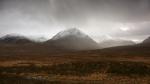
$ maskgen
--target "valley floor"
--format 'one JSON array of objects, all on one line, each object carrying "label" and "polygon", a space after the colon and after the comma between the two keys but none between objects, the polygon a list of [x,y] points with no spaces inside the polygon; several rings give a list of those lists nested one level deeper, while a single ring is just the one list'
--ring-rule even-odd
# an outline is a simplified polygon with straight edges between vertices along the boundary
[{"label": "valley floor", "polygon": [[135,50],[138,48],[134,48],[134,52],[129,49],[119,50],[115,48],[116,49],[109,49],[89,51],[84,51],[65,53],[61,53],[45,55],[31,56],[20,56],[16,55],[10,56],[1,56],[0,61],[0,84],[149,84],[150,82],[150,56],[149,58],[150,52],[146,49],[141,51]]}]

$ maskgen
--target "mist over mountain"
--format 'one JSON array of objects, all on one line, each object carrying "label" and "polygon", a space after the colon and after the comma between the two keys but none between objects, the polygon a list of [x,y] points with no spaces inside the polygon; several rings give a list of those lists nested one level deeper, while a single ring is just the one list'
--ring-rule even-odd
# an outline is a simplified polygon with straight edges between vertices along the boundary
[{"label": "mist over mountain", "polygon": [[15,34],[8,34],[0,38],[0,43],[11,44],[23,44],[32,43],[34,41],[32,41],[28,38],[27,37]]},{"label": "mist over mountain", "polygon": [[66,30],[62,31],[55,35],[52,39],[47,41],[46,43],[52,44],[53,43],[54,45],[62,47],[67,49],[76,50],[89,50],[98,49],[100,48],[98,44],[92,39],[90,37],[79,30],[75,28],[73,28]]},{"label": "mist over mountain", "polygon": [[[0,43],[11,44],[11,45],[15,44],[14,46],[16,45],[17,47],[17,44],[22,44],[20,45],[27,44],[31,44],[42,49],[47,48],[52,51],[54,50],[58,50],[61,49],[61,51],[64,50],[90,50],[106,48],[113,47],[122,46],[135,45],[136,43],[130,40],[126,40],[118,39],[109,38],[105,39],[99,43],[98,43],[95,41],[90,37],[89,36],[78,29],[76,28],[72,28],[68,29],[61,31],[54,36],[48,40],[46,41],[42,41],[46,39],[44,38],[37,38],[36,40],[28,37],[26,37],[22,35],[12,34],[8,34],[0,38]],[[144,44],[150,43],[150,37],[146,39],[141,43]],[[42,46],[44,47],[41,47]]]},{"label": "mist over mountain", "polygon": [[137,44],[132,41],[128,40],[114,39],[108,39],[110,40],[105,40],[99,43],[102,48],[114,47],[119,46],[123,46],[133,45]]}]

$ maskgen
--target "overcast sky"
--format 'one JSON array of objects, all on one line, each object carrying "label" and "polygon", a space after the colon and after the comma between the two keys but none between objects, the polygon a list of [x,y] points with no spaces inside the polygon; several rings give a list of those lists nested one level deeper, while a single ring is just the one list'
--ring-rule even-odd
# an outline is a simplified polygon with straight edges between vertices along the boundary
[{"label": "overcast sky", "polygon": [[7,34],[13,33],[22,34],[28,36],[45,36],[46,38],[50,38],[60,31],[69,28],[75,27],[81,30],[90,36],[94,39],[98,41],[99,41],[105,38],[103,37],[110,38],[115,38],[130,39],[135,41],[139,41],[144,39],[149,36],[150,36],[150,0],[0,0],[0,36]]}]

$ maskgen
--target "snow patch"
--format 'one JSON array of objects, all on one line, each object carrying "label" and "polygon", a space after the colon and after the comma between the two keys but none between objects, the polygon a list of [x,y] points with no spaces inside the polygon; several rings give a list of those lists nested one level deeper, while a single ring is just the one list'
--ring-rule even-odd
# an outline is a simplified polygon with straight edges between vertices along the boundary
[{"label": "snow patch", "polygon": [[87,37],[88,37],[88,36],[81,32],[79,29],[75,28],[70,28],[72,29],[68,29],[60,32],[53,37],[52,40],[56,40],[64,37],[70,36],[74,36],[82,38]]}]

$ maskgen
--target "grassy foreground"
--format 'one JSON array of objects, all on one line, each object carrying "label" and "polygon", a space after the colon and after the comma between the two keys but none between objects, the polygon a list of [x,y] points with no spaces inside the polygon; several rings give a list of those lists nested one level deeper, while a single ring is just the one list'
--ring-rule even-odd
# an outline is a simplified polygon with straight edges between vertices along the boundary
[{"label": "grassy foreground", "polygon": [[7,49],[1,49],[0,56],[1,54],[0,61],[0,84],[150,84],[150,56],[149,58],[150,53],[149,51],[150,47],[148,46],[130,46],[128,47],[119,47],[100,50],[87,51],[75,52],[63,53],[59,53],[55,54],[49,53],[49,50],[41,52],[35,52],[37,51],[30,53],[18,52],[18,49],[16,49],[17,53]]},{"label": "grassy foreground", "polygon": [[31,64],[24,66],[17,66],[17,65],[9,67],[0,67],[0,84],[61,84],[66,83],[71,84],[69,83],[82,84],[88,83],[91,84],[100,84],[98,83],[105,84],[129,84],[148,84],[150,79],[150,64],[146,63],[138,62],[118,61],[119,62],[109,61],[98,61],[96,62],[77,62],[60,64],[52,65],[46,65],[48,66],[42,65]]}]

